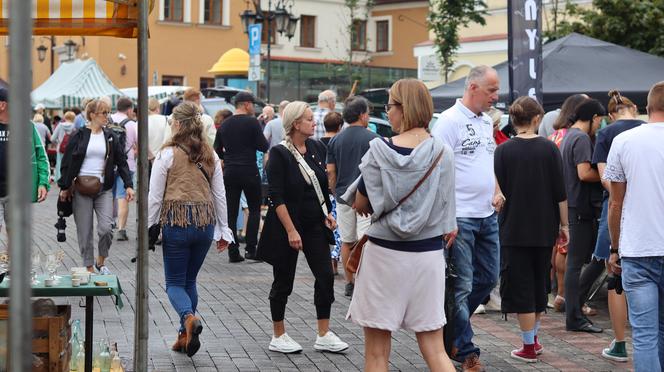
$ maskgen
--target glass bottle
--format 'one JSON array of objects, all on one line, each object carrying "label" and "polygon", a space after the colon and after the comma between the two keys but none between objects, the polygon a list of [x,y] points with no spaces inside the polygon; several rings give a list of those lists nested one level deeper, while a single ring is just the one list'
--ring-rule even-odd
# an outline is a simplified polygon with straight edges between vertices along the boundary
[{"label": "glass bottle", "polygon": [[80,324],[80,320],[75,320],[72,324],[71,330],[72,334],[70,341],[71,352],[70,367],[70,371],[78,371],[77,360],[76,358],[78,354],[79,350],[80,343],[79,334]]},{"label": "glass bottle", "polygon": [[101,372],[110,372],[111,364],[111,357],[109,349],[108,344],[105,344],[102,350],[99,355],[99,359],[100,365],[99,367]]},{"label": "glass bottle", "polygon": [[75,359],[76,359],[76,363],[77,371],[81,372],[85,371],[85,350],[84,346],[82,342],[79,342],[78,352]]},{"label": "glass bottle", "polygon": [[122,364],[117,347],[117,343],[114,344],[114,349],[112,355],[111,368],[111,372],[123,372]]}]

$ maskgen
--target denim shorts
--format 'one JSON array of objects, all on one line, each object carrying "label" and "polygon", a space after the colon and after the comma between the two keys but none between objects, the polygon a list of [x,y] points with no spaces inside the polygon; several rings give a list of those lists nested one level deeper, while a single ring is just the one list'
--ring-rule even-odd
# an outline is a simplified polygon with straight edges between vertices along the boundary
[{"label": "denim shorts", "polygon": [[608,226],[608,198],[605,198],[602,205],[602,210],[600,219],[599,223],[598,234],[596,245],[593,254],[593,258],[596,258],[598,260],[607,260],[610,255],[610,247],[611,243]]},{"label": "denim shorts", "polygon": [[[114,186],[113,187],[113,191],[114,199],[122,199],[126,198],[126,191],[123,179],[122,178],[119,174],[117,174],[115,180]],[[135,172],[130,172],[130,177],[133,181]]]}]

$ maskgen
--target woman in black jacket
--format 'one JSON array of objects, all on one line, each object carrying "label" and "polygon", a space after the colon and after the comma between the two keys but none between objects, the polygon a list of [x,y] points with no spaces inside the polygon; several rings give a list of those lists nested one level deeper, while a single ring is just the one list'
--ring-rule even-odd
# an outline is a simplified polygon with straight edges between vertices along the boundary
[{"label": "woman in black jacket", "polygon": [[258,248],[259,257],[273,266],[274,281],[269,295],[274,334],[268,350],[285,353],[301,352],[302,347],[285,333],[284,317],[287,300],[292,291],[299,250],[303,252],[315,277],[314,298],[318,322],[318,333],[314,348],[321,351],[338,352],[346,350],[349,346],[329,330],[330,311],[334,298],[333,288],[334,282],[332,267],[330,263],[329,241],[336,223],[330,212],[331,206],[325,169],[325,146],[318,141],[309,139],[314,133],[313,113],[305,102],[291,102],[285,109],[282,116],[283,124],[286,135],[285,141],[270,150],[267,170],[269,189],[269,207]]},{"label": "woman in black jacket", "polygon": [[[105,264],[112,241],[113,205],[112,189],[115,177],[114,171],[116,167],[126,187],[128,202],[134,199],[133,183],[130,175],[126,156],[117,136],[110,130],[105,128],[110,108],[103,100],[93,100],[87,104],[85,111],[88,125],[73,133],[68,143],[61,165],[61,177],[58,182],[61,201],[73,201],[73,213],[77,229],[78,243],[84,264],[90,272],[94,272],[94,265],[101,274],[111,274]],[[97,217],[97,231],[99,239],[97,262],[94,258],[93,211]]]}]

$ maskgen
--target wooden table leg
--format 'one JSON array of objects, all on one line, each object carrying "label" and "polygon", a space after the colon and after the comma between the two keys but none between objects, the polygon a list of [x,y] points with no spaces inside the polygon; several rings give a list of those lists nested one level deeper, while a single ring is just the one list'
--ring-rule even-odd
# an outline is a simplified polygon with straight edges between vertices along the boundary
[{"label": "wooden table leg", "polygon": [[92,372],[93,350],[93,316],[94,296],[86,296],[85,324],[85,372]]}]

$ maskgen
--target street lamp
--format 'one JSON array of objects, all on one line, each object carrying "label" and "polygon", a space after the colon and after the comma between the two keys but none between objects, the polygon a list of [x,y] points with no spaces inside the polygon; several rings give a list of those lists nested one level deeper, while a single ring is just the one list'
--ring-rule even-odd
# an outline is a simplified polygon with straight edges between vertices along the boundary
[{"label": "street lamp", "polygon": [[78,44],[72,40],[70,39],[64,43],[64,45],[66,48],[67,53],[68,57],[68,60],[70,60],[74,57]]},{"label": "street lamp", "polygon": [[38,55],[38,59],[40,63],[44,61],[46,57],[46,53],[48,50],[48,48],[42,44],[38,47],[37,48]]},{"label": "street lamp", "polygon": [[266,16],[260,6],[260,0],[253,0],[255,12],[249,9],[249,1],[247,1],[247,9],[240,15],[244,29],[244,32],[248,34],[248,30],[249,26],[267,20],[267,39],[266,78],[266,98],[269,103],[270,99],[270,74],[271,48],[272,22],[276,22],[276,31],[281,35],[285,35],[290,40],[294,35],[299,18],[292,14],[292,7],[295,0],[278,0],[273,13],[272,8],[272,0],[268,0],[268,5],[267,14]]},{"label": "street lamp", "polygon": [[40,63],[44,62],[46,58],[46,52],[50,49],[50,71],[52,76],[54,69],[54,54],[55,40],[54,36],[47,37],[43,36],[39,38],[41,41],[46,40],[50,42],[50,48],[46,46],[42,44],[36,48],[38,55],[38,59]]}]

